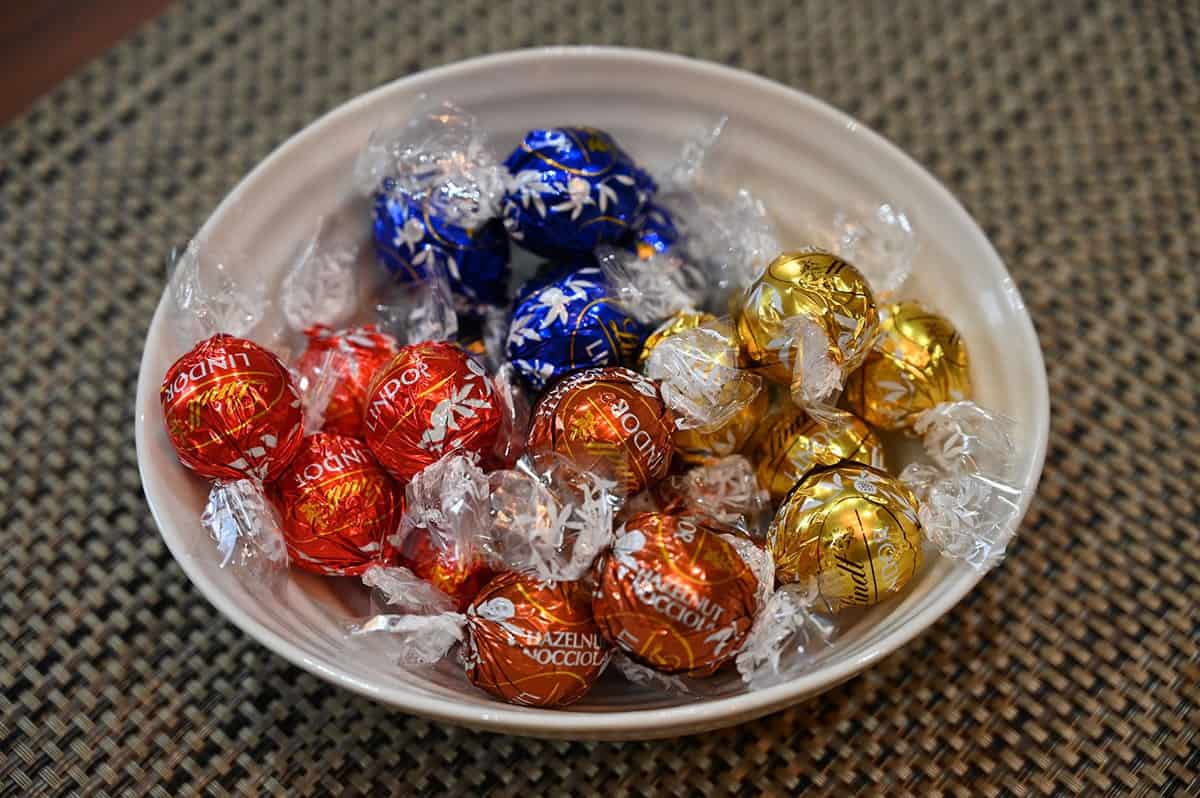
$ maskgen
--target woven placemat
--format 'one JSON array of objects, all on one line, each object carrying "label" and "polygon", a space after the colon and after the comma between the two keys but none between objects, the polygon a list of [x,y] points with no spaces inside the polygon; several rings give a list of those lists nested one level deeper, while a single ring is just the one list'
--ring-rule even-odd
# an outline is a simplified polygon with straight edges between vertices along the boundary
[{"label": "woven placemat", "polygon": [[[682,4],[562,0],[530,9],[504,0],[308,3],[227,0],[178,6],[71,79],[0,133],[0,669],[0,795],[310,795],[341,790],[387,794],[743,793],[1021,795],[1200,794],[1200,510],[1200,367],[1200,3],[1145,3],[1136,11],[1098,2],[698,2]],[[536,741],[476,733],[409,717],[327,685],[270,653],[231,626],[196,592],[161,543],[141,495],[132,439],[134,385],[143,336],[163,284],[162,255],[190,235],[237,180],[285,137],[331,107],[383,81],[471,55],[532,44],[623,43],[671,50],[745,67],[827,99],[890,137],[950,185],[984,227],[1011,268],[1038,325],[1053,393],[1053,427],[1043,483],[1008,562],[925,635],[860,677],[808,704],[722,732],[661,743],[601,744]]]}]

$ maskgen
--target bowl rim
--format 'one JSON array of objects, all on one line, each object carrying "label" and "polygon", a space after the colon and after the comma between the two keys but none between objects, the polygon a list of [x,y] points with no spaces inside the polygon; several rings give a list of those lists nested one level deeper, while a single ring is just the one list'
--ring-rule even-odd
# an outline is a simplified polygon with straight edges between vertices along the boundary
[{"label": "bowl rim", "polygon": [[[164,529],[163,517],[154,497],[143,491],[159,532],[177,563],[209,602],[246,634],[292,663],[325,680],[369,698],[432,719],[490,731],[550,737],[629,739],[672,735],[749,720],[783,708],[846,681],[914,639],[959,602],[983,577],[974,571],[939,593],[908,623],[856,657],[801,675],[779,684],[735,696],[715,698],[674,707],[607,712],[534,709],[502,705],[482,708],[411,690],[400,679],[384,688],[329,668],[308,656],[285,638],[260,625],[225,596]],[[604,46],[555,46],[519,49],[480,56],[417,72],[381,85],[336,106],[282,142],[236,184],[206,220],[197,235],[202,236],[237,203],[242,193],[290,151],[340,117],[351,115],[389,93],[450,77],[460,77],[502,66],[544,65],[546,60],[592,60],[617,59],[640,62],[649,70],[666,67],[687,68],[700,80],[708,76],[741,82],[757,92],[779,96],[811,113],[851,128],[890,156],[907,177],[944,196],[955,219],[991,259],[989,266],[1007,277],[1013,297],[1019,300],[1019,292],[997,251],[959,201],[940,181],[893,143],[849,115],[808,94],[746,70],[675,54],[635,48]],[[1048,440],[1050,403],[1044,361],[1038,338],[1028,311],[1021,313],[1020,344],[1033,354],[1036,380],[1027,387],[1039,405],[1035,417],[1029,420],[1036,443],[1034,466],[1021,490],[1019,525],[1033,497],[1043,469]],[[150,334],[166,312],[166,287],[148,327],[135,396],[135,437],[139,474],[144,485],[147,480],[147,409],[139,406],[148,379],[157,385],[158,377],[150,375]]]}]

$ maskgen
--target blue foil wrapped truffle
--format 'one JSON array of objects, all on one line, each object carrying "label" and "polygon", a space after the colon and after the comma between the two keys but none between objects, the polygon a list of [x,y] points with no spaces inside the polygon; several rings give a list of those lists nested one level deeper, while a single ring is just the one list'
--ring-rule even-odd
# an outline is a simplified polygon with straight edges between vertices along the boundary
[{"label": "blue foil wrapped truffle", "polygon": [[649,202],[634,223],[634,228],[624,242],[626,248],[644,260],[659,254],[663,254],[676,243],[680,235],[669,212],[661,206],[653,202]]},{"label": "blue foil wrapped truffle", "polygon": [[504,224],[513,240],[525,248],[549,258],[590,251],[601,244],[619,242],[628,235],[644,206],[656,189],[653,180],[635,164],[607,133],[595,129],[570,127],[531,130],[504,163],[512,175],[512,184],[503,199]]},{"label": "blue foil wrapped truffle", "polygon": [[550,277],[531,289],[522,289],[512,317],[506,347],[509,360],[532,388],[539,391],[556,378],[584,368],[613,366],[633,361],[648,330],[643,325],[625,313],[610,292],[602,271],[592,265],[573,270],[560,272],[553,269],[544,272]]},{"label": "blue foil wrapped truffle", "polygon": [[509,277],[509,243],[502,222],[496,218],[473,230],[447,222],[427,206],[390,187],[386,180],[383,189],[375,195],[373,234],[376,254],[381,263],[402,281],[413,282],[426,279],[435,259],[443,259],[453,293],[459,298],[464,309],[481,304],[499,305],[506,302]]}]

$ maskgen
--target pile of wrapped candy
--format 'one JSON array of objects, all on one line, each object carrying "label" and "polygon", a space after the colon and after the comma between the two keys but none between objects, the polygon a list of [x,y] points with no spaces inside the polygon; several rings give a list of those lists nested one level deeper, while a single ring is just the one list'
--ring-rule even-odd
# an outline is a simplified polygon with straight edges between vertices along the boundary
[{"label": "pile of wrapped candy", "polygon": [[[368,140],[351,177],[363,241],[331,241],[319,231],[274,293],[245,279],[235,257],[197,241],[177,260],[170,292],[185,352],[164,375],[161,399],[168,435],[184,465],[213,483],[202,518],[223,563],[258,589],[271,590],[290,568],[362,581],[379,610],[346,630],[348,643],[365,634],[388,643],[403,667],[423,667],[456,656],[471,683],[511,703],[554,707],[579,700],[610,664],[633,683],[700,695],[723,668],[755,688],[811,668],[856,609],[897,597],[931,558],[952,558],[984,570],[1002,558],[1017,510],[1007,421],[973,403],[966,347],[949,320],[921,302],[898,298],[913,257],[908,221],[891,204],[848,222],[816,246],[783,250],[762,204],[745,189],[725,195],[706,178],[704,163],[719,145],[719,129],[686,142],[678,159],[646,172],[604,131],[579,126],[531,130],[503,161],[476,120],[451,105],[431,105]],[[883,442],[908,437],[921,441],[927,455],[892,474]],[[263,346],[248,339],[276,304],[284,321]],[[900,247],[878,242],[898,230]]]}]

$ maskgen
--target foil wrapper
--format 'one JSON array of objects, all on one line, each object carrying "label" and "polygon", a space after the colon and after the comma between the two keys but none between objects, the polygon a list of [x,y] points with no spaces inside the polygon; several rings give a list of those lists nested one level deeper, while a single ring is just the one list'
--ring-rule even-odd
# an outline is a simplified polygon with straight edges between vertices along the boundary
[{"label": "foil wrapper", "polygon": [[402,509],[402,501],[397,487],[361,440],[350,437],[321,432],[304,437],[297,454],[288,467],[270,486],[270,494],[279,510],[284,537],[291,563],[305,570],[326,575],[358,575],[372,565],[392,563],[396,555],[396,532]]},{"label": "foil wrapper", "polygon": [[552,268],[535,278],[539,284],[523,290],[514,310],[505,347],[511,363],[534,390],[540,390],[556,378],[587,368],[619,365],[632,362],[645,335],[643,326],[629,315],[612,295],[602,272],[593,266],[563,272]]},{"label": "foil wrapper", "polygon": [[774,382],[790,386],[793,397],[800,405],[827,402],[843,384],[846,376],[863,363],[878,332],[878,313],[873,295],[864,277],[849,263],[822,251],[788,252],[777,257],[739,299],[736,310],[737,329],[747,358],[757,371]]},{"label": "foil wrapper", "polygon": [[236,480],[246,476],[263,482],[279,475],[298,451],[304,424],[301,397],[286,367],[276,356],[251,341],[218,333],[198,344],[168,368],[159,392],[168,435],[182,463],[196,473],[210,479]]},{"label": "foil wrapper", "polygon": [[617,493],[631,496],[666,475],[671,462],[674,421],[654,382],[626,369],[617,367],[582,371],[560,380],[544,395],[534,409],[527,450],[539,467],[562,456],[583,470],[598,474],[615,483]]},{"label": "foil wrapper", "polygon": [[815,584],[819,596],[836,608],[848,605],[869,606],[899,592],[911,580],[921,563],[923,538],[916,497],[905,484],[883,472],[866,465],[849,463],[817,470],[796,485],[782,503],[768,531],[768,543],[774,559],[777,581],[786,584]]},{"label": "foil wrapper", "polygon": [[636,220],[630,234],[623,242],[625,248],[642,260],[648,260],[657,255],[665,255],[680,238],[680,233],[674,222],[672,215],[666,208],[650,201]]},{"label": "foil wrapper", "polygon": [[762,387],[762,379],[744,369],[736,332],[730,322],[704,313],[684,311],[667,320],[646,339],[641,356],[643,373],[659,382],[665,400],[679,419],[674,441],[679,459],[689,464],[702,464],[736,453],[744,447],[769,405],[769,397]]},{"label": "foil wrapper", "polygon": [[811,418],[798,408],[789,408],[784,414],[773,420],[759,448],[753,453],[757,461],[756,471],[759,484],[768,491],[773,502],[780,502],[795,485],[816,468],[852,461],[884,469],[884,449],[878,438],[862,420],[850,413],[842,411],[825,412],[820,419]]},{"label": "foil wrapper", "polygon": [[[359,438],[365,434],[362,420],[368,386],[377,371],[395,356],[399,346],[393,337],[379,331],[372,325],[335,331],[323,325],[314,325],[305,330],[307,345],[296,363],[296,370],[300,377],[298,386],[302,394],[308,395],[310,386],[332,381],[327,387],[327,401],[323,409],[320,428],[327,432]],[[332,374],[322,373],[324,369],[332,369]]]},{"label": "foil wrapper", "polygon": [[505,162],[513,178],[503,203],[504,223],[515,243],[540,255],[554,257],[572,253],[588,252],[605,243],[617,244],[629,233],[655,189],[654,181],[637,166],[607,133],[591,128],[567,127],[531,130]]},{"label": "foil wrapper", "polygon": [[638,662],[665,673],[701,677],[710,675],[735,656],[750,629],[758,607],[759,582],[749,564],[723,536],[724,528],[709,520],[652,512],[632,516],[618,532],[614,546],[599,566],[593,604],[595,620],[605,638]]},{"label": "foil wrapper", "polygon": [[965,344],[955,328],[948,320],[915,301],[904,301],[883,307],[877,342],[861,367],[849,376],[842,403],[877,428],[888,430],[911,429],[920,414],[940,404],[969,399],[971,395],[969,360]]},{"label": "foil wrapper", "polygon": [[389,179],[375,197],[373,231],[374,246],[379,261],[401,282],[418,282],[428,279],[435,263],[441,263],[449,279],[449,286],[460,309],[469,309],[484,305],[498,305],[506,302],[509,277],[509,244],[503,225],[497,218],[473,228],[462,227],[441,216],[434,207],[417,201],[397,189]]},{"label": "foil wrapper", "polygon": [[512,573],[497,576],[480,592],[465,614],[467,634],[463,657],[468,678],[475,685],[507,702],[524,706],[561,707],[576,702],[588,692],[609,662],[612,651],[600,635],[592,616],[590,594],[580,582],[545,583]]},{"label": "foil wrapper", "polygon": [[364,417],[365,439],[378,460],[396,479],[405,482],[447,453],[478,453],[488,462],[504,447],[503,436],[508,411],[484,368],[458,346],[439,342],[425,342],[402,347],[397,355],[377,373],[368,389]]}]

